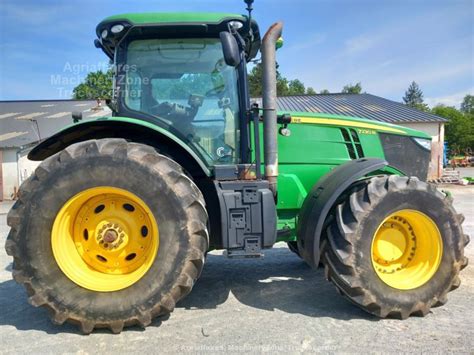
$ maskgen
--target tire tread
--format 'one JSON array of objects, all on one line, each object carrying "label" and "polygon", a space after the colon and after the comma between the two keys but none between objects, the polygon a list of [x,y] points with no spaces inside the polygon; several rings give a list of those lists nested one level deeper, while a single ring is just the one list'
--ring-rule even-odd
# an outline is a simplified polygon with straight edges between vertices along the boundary
[{"label": "tire tread", "polygon": [[[455,289],[460,286],[459,270],[467,265],[467,258],[462,256],[461,266],[453,265],[456,272],[448,289],[428,302],[416,302],[409,310],[400,306],[384,304],[370,289],[357,282],[360,271],[355,262],[353,246],[356,242],[357,234],[353,231],[357,229],[356,221],[369,213],[374,205],[390,192],[400,191],[409,188],[428,191],[439,194],[440,202],[444,202],[452,209],[451,205],[452,201],[434,187],[414,177],[392,176],[378,176],[367,180],[365,187],[348,195],[345,200],[333,209],[334,220],[327,228],[326,239],[321,244],[321,257],[324,264],[326,277],[345,297],[366,311],[379,317],[392,317],[400,319],[405,319],[411,316],[424,316],[429,313],[431,307],[439,306],[447,302],[447,292]],[[464,217],[453,212],[459,222],[463,221]],[[469,240],[468,236],[463,239],[463,244],[467,244]],[[340,245],[345,245],[344,249]]]},{"label": "tire tread", "polygon": [[[208,247],[207,214],[203,195],[194,183],[186,174],[180,165],[165,156],[158,153],[154,148],[136,143],[130,143],[123,139],[102,139],[82,142],[72,145],[45,160],[35,171],[33,175],[20,187],[19,198],[7,216],[7,223],[11,228],[5,247],[8,254],[14,257],[13,275],[16,282],[22,284],[30,295],[29,302],[36,307],[44,307],[50,310],[50,316],[53,322],[59,324],[66,322],[77,324],[84,334],[88,334],[97,328],[107,328],[114,333],[120,333],[125,326],[138,325],[145,327],[149,325],[154,317],[163,316],[170,313],[174,310],[176,303],[190,292],[204,265],[204,255]],[[130,159],[142,164],[146,163],[149,168],[163,175],[168,182],[174,184],[178,182],[180,191],[182,195],[180,200],[187,214],[187,229],[190,236],[190,245],[181,274],[177,278],[169,293],[163,296],[160,302],[145,309],[136,309],[128,319],[107,321],[99,317],[95,319],[84,318],[60,308],[57,303],[47,299],[45,290],[35,289],[26,270],[30,269],[25,266],[29,261],[22,257],[21,248],[25,248],[25,241],[20,238],[20,230],[27,222],[23,209],[28,204],[33,202],[30,198],[31,193],[42,180],[46,179],[56,166],[84,156],[109,156],[115,159]]]}]

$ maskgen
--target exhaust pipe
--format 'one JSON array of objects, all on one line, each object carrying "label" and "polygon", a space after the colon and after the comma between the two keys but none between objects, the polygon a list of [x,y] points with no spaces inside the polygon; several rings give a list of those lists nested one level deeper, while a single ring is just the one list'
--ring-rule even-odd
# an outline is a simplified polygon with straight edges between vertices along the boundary
[{"label": "exhaust pipe", "polygon": [[269,186],[275,198],[277,195],[278,160],[277,137],[277,106],[276,102],[277,94],[276,65],[276,41],[281,37],[283,26],[283,22],[277,22],[270,27],[263,38],[261,50],[263,73],[263,96],[262,98],[264,130],[263,139],[264,137],[264,153],[265,177],[269,182]]}]

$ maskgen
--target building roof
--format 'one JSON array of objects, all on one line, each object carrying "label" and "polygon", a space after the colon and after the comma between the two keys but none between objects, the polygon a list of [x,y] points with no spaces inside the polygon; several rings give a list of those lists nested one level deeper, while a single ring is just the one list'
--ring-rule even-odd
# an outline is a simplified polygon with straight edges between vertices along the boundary
[{"label": "building roof", "polygon": [[13,147],[23,147],[39,141],[40,139],[44,139],[56,133],[65,127],[73,123],[71,115],[73,111],[83,111],[83,118],[86,120],[110,114],[110,110],[106,107],[101,109],[97,109],[97,102],[94,100],[33,100],[31,101],[0,101],[0,148]]},{"label": "building roof", "polygon": [[[411,108],[401,103],[392,101],[384,98],[369,94],[346,94],[337,93],[331,94],[301,95],[278,97],[277,103],[279,111],[285,111],[308,112],[333,114],[371,119],[376,121],[385,122],[396,124],[413,123],[446,122],[447,120],[436,115]],[[261,105],[261,99],[255,99],[255,101]]]}]

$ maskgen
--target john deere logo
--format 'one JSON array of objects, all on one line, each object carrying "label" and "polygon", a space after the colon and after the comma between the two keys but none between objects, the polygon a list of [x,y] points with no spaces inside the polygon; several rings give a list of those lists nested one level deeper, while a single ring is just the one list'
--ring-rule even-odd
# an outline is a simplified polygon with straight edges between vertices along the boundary
[{"label": "john deere logo", "polygon": [[217,156],[222,157],[225,155],[225,149],[224,147],[221,147],[217,148],[216,152]]}]

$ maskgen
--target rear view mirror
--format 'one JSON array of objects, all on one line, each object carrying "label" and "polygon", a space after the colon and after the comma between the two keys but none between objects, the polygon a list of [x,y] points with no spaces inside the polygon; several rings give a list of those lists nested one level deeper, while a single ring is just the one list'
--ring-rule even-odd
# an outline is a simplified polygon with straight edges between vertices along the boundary
[{"label": "rear view mirror", "polygon": [[241,59],[240,54],[237,42],[234,36],[228,32],[224,31],[220,33],[220,39],[222,44],[224,59],[227,65],[234,67],[239,66]]}]

